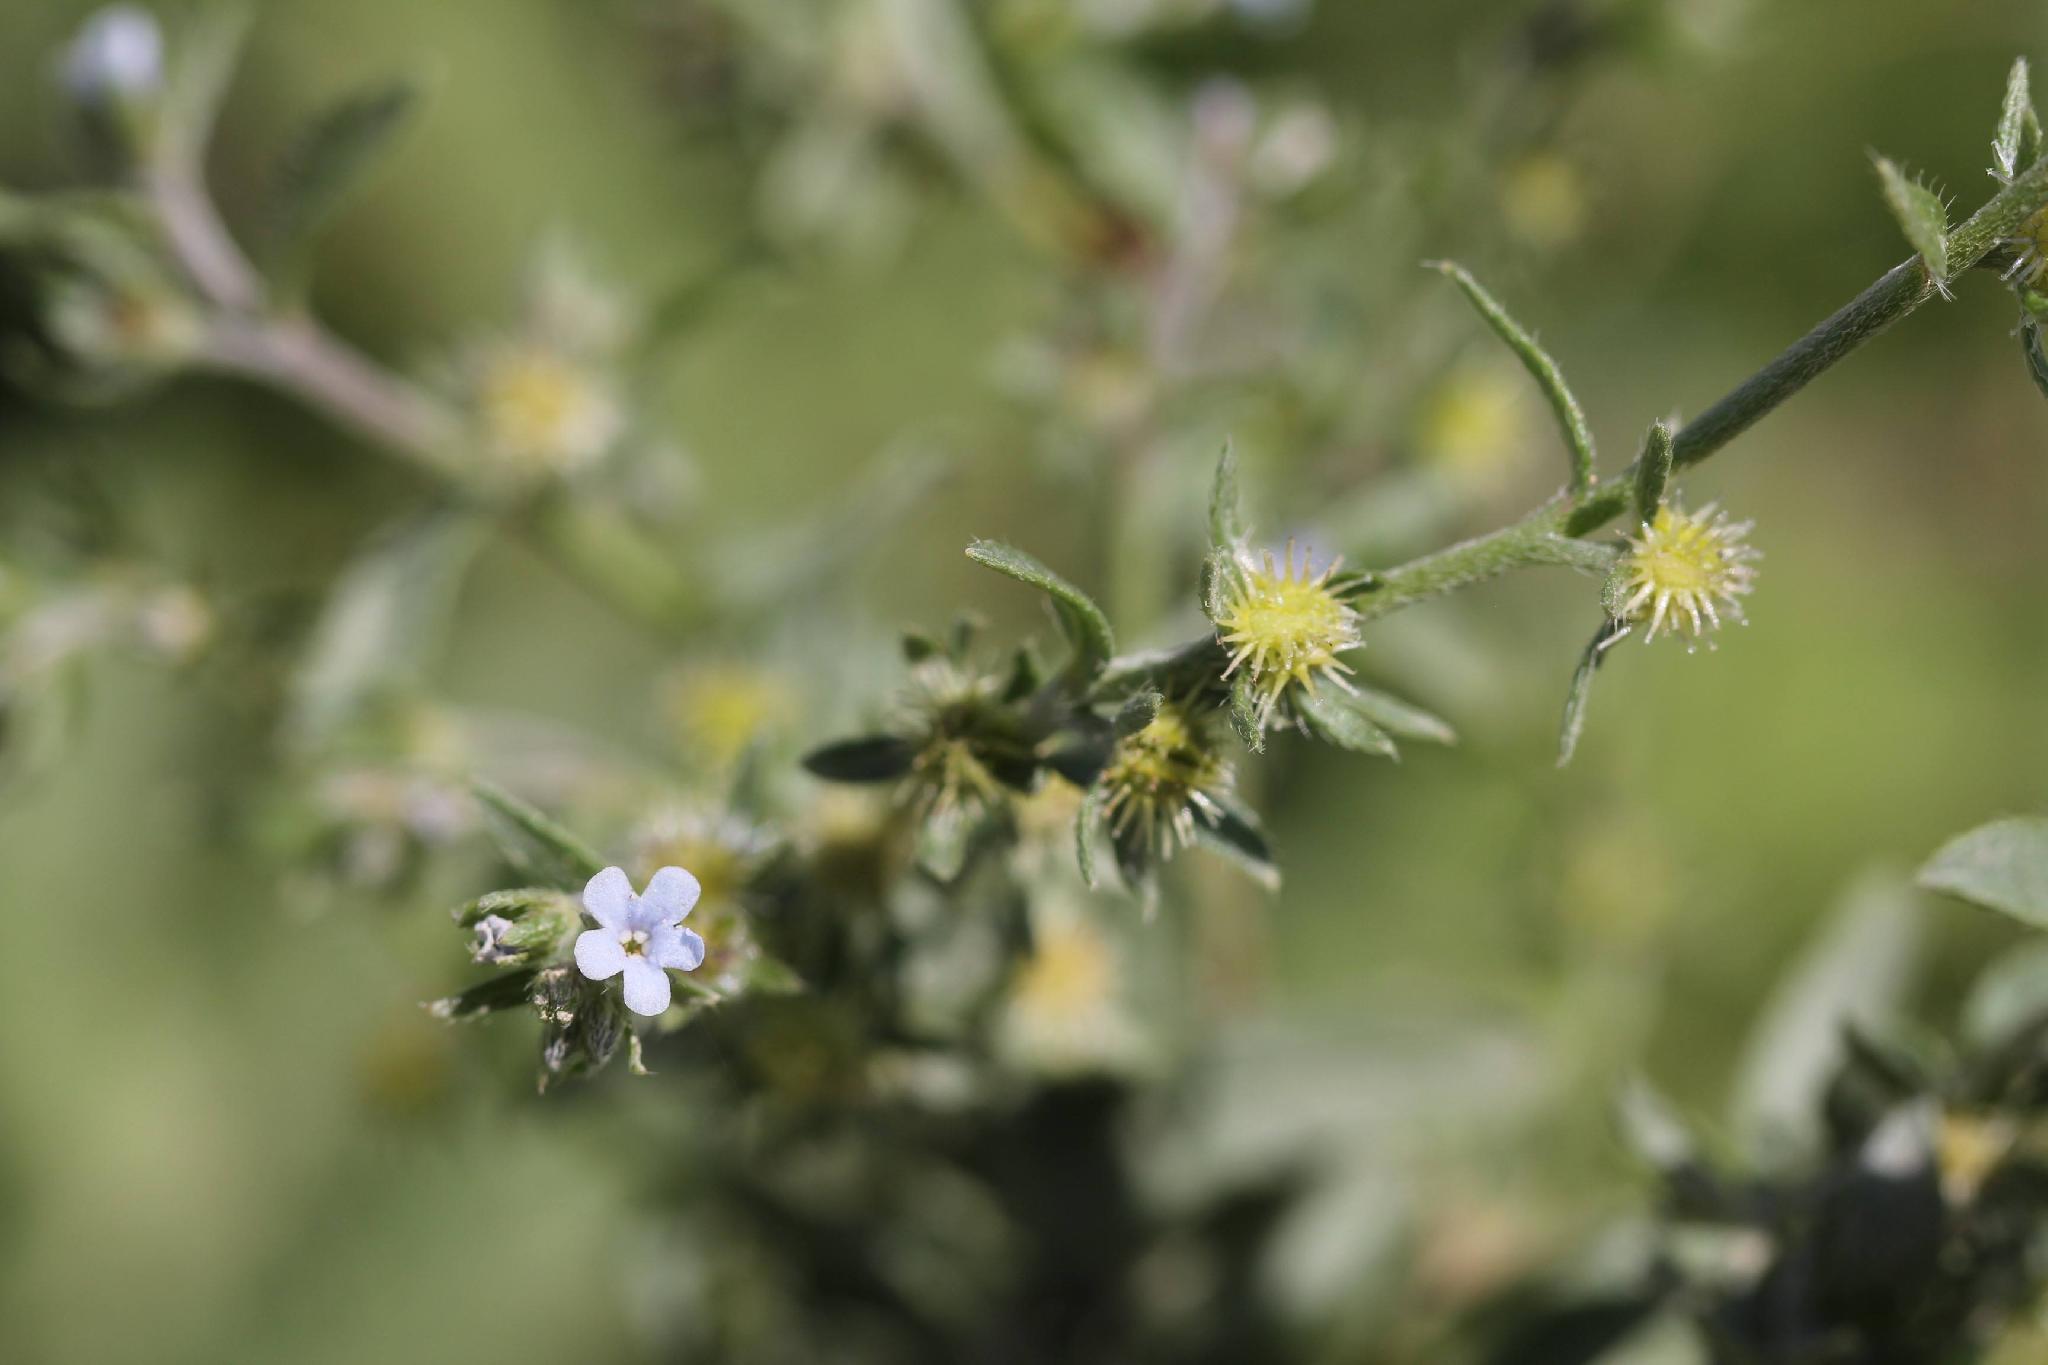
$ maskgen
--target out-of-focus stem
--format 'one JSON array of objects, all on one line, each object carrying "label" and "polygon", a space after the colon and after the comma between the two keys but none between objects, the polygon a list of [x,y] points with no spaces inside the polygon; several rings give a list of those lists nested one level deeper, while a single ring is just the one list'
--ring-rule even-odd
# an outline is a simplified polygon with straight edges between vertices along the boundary
[{"label": "out-of-focus stem", "polygon": [[456,415],[415,387],[392,375],[306,318],[244,320],[230,317],[219,320],[207,337],[202,357],[216,369],[283,389],[339,423],[352,428],[437,475],[453,480],[457,473],[449,453],[460,439],[461,425]]},{"label": "out-of-focus stem", "polygon": [[[465,425],[460,414],[425,390],[379,365],[305,315],[273,311],[262,277],[221,222],[201,177],[197,156],[175,142],[159,148],[142,171],[142,190],[154,208],[171,253],[213,313],[200,355],[201,364],[284,392],[413,465],[461,499],[479,499],[464,456]],[[571,576],[617,608],[667,636],[681,633],[702,619],[706,603],[694,580],[636,525],[610,507],[574,502],[554,489],[505,504],[501,520]]]}]

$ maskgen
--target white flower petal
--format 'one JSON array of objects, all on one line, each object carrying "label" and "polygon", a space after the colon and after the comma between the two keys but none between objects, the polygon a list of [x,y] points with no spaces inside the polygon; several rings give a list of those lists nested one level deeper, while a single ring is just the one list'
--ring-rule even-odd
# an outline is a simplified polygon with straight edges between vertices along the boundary
[{"label": "white flower petal", "polygon": [[674,924],[686,917],[697,902],[701,893],[700,884],[692,874],[680,867],[668,866],[660,869],[654,874],[640,898],[642,905],[659,912],[659,923]]},{"label": "white flower petal", "polygon": [[672,928],[656,935],[649,943],[648,959],[661,967],[685,971],[694,970],[703,963],[706,951],[704,940],[694,931],[684,928]]},{"label": "white flower petal", "polygon": [[665,972],[642,958],[630,958],[626,961],[623,982],[624,1001],[630,1010],[646,1016],[658,1016],[668,1009],[671,998],[671,984]]},{"label": "white flower petal", "polygon": [[583,894],[584,907],[600,925],[613,929],[623,928],[635,900],[630,880],[620,867],[608,867],[590,879]]},{"label": "white flower petal", "polygon": [[616,931],[609,929],[596,929],[586,931],[579,935],[574,946],[574,954],[577,965],[582,974],[593,980],[605,980],[621,972],[628,965],[628,957],[619,941]]}]

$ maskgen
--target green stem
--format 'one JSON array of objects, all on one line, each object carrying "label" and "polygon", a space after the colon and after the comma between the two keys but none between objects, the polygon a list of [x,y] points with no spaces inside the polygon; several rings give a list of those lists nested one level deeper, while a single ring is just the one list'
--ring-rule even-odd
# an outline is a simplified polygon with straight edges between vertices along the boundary
[{"label": "green stem", "polygon": [[[1679,431],[1673,439],[1672,464],[1683,468],[1704,461],[1843,358],[1934,297],[1940,290],[1917,257],[1896,266]],[[1559,496],[1512,525],[1375,575],[1354,604],[1367,620],[1526,565],[1566,563],[1591,568],[1594,561],[1562,548],[1622,515],[1630,506],[1636,466],[1598,483],[1581,499]],[[2026,170],[1949,236],[1949,255],[1953,274],[1978,267],[2048,204],[2048,159]]]}]

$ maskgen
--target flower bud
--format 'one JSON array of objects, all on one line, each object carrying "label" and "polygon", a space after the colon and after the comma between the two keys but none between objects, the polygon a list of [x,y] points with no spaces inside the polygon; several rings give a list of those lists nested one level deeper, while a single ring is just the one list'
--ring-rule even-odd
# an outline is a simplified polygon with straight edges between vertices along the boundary
[{"label": "flower bud", "polygon": [[93,136],[122,158],[132,158],[139,145],[147,139],[154,124],[164,85],[164,43],[156,18],[139,6],[123,4],[100,9],[90,16],[64,52],[59,71],[60,82]]},{"label": "flower bud", "polygon": [[493,892],[455,910],[457,923],[473,931],[472,960],[500,967],[543,963],[557,955],[570,931],[579,923],[574,903],[562,893],[544,889],[518,889]]},{"label": "flower bud", "polygon": [[155,98],[163,85],[163,40],[156,18],[139,6],[123,4],[104,8],[91,15],[64,53],[61,75],[66,90],[81,105],[97,107],[117,103],[135,104]]}]

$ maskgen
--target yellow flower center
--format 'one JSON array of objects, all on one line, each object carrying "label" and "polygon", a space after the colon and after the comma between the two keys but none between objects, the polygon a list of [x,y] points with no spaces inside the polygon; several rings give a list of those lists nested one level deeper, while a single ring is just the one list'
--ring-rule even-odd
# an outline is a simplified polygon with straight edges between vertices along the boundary
[{"label": "yellow flower center", "polygon": [[1619,567],[1620,602],[1615,616],[1632,624],[1647,621],[1646,639],[1653,639],[1665,628],[1697,638],[1720,625],[1722,612],[1741,620],[1739,598],[1751,591],[1755,574],[1752,562],[1761,555],[1744,541],[1750,523],[1731,523],[1711,505],[1694,515],[1669,505],[1660,508],[1638,536],[1629,539],[1629,551]]},{"label": "yellow flower center", "polygon": [[525,346],[499,352],[486,363],[478,381],[477,404],[488,441],[501,455],[558,469],[572,467],[601,453],[617,435],[618,414],[597,378],[569,359],[539,347]]},{"label": "yellow flower center", "polygon": [[1194,718],[1179,703],[1165,703],[1149,724],[1119,742],[1100,779],[1109,795],[1103,811],[1113,833],[1120,838],[1135,828],[1147,848],[1161,857],[1170,855],[1176,842],[1187,843],[1193,836],[1194,808],[1207,802],[1210,794],[1228,786],[1229,772],[1206,740]]},{"label": "yellow flower center", "polygon": [[738,760],[755,738],[787,721],[796,709],[790,689],[780,678],[767,670],[736,664],[719,664],[697,669],[677,682],[670,693],[670,711],[683,740],[692,753],[723,769]]},{"label": "yellow flower center", "polygon": [[1257,564],[1241,553],[1230,567],[1222,604],[1216,618],[1219,640],[1233,652],[1226,676],[1244,667],[1261,699],[1262,724],[1290,685],[1313,687],[1317,675],[1351,672],[1337,655],[1360,645],[1357,614],[1327,586],[1342,561],[1334,560],[1318,575],[1312,576],[1305,556],[1298,565],[1291,542],[1281,563],[1268,551]]}]

